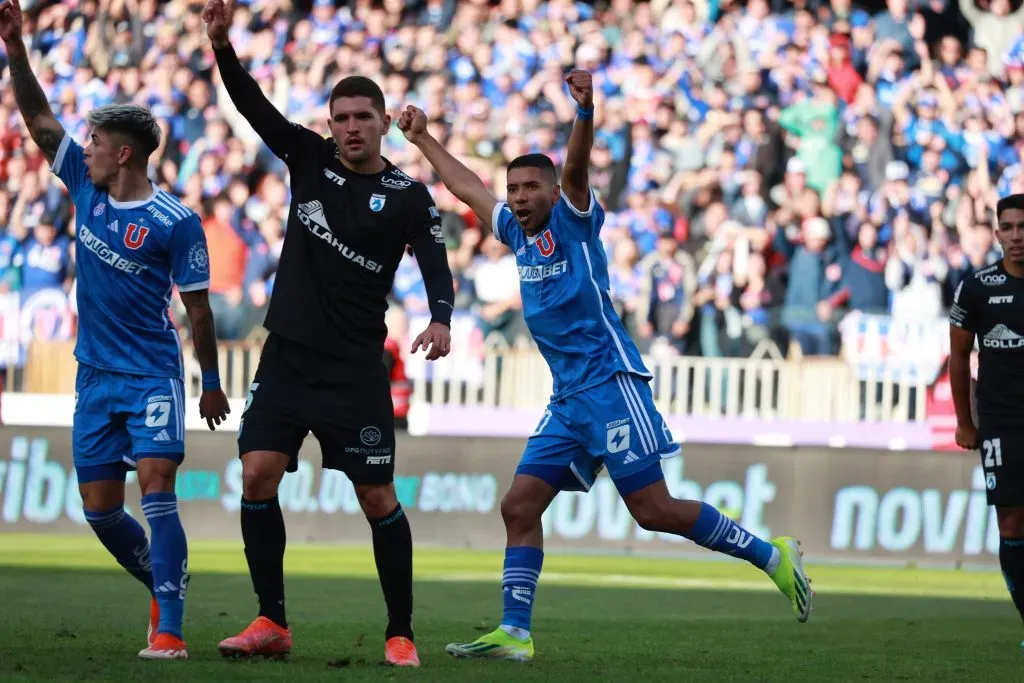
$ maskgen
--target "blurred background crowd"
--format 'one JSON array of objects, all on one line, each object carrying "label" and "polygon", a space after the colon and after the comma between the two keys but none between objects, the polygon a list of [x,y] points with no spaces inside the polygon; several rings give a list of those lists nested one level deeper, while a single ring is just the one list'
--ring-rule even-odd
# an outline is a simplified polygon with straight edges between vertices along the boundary
[{"label": "blurred background crowd", "polygon": [[[524,0],[240,1],[231,38],[242,60],[277,107],[291,119],[326,134],[327,98],[333,83],[352,72],[376,78],[393,113],[409,102],[427,111],[434,134],[503,196],[504,164],[520,153],[543,152],[561,162],[576,109],[561,80],[574,65],[595,73],[597,133],[590,179],[608,215],[602,237],[609,256],[612,298],[641,349],[657,354],[746,356],[765,338],[814,356],[839,352],[838,324],[850,310],[930,323],[940,317],[963,276],[999,258],[992,231],[996,197],[1024,191],[1024,9],[1017,0],[893,0],[859,5],[847,0],[673,0],[585,2]],[[85,140],[84,113],[102,103],[135,102],[152,108],[164,130],[164,142],[153,158],[152,178],[203,216],[211,256],[211,293],[221,339],[241,339],[259,329],[272,288],[290,206],[286,171],[233,108],[218,79],[197,0],[25,1],[27,34],[39,78],[59,118],[78,140]],[[0,65],[0,292],[20,292],[22,301],[41,291],[74,294],[73,222],[68,198],[22,127],[3,61]],[[430,184],[440,209],[457,289],[456,308],[483,340],[512,343],[524,333],[514,256],[482,232],[474,215],[438,184],[418,152],[393,128],[385,142],[385,155],[409,175]],[[424,286],[411,256],[395,277],[394,308],[412,317],[427,313]]]}]

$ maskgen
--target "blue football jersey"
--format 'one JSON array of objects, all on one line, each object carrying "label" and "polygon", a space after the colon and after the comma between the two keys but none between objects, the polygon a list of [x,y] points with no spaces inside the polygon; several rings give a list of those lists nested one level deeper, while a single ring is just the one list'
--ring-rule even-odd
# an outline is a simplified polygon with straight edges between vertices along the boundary
[{"label": "blue football jersey", "polygon": [[77,299],[79,326],[75,355],[80,363],[105,370],[143,376],[180,378],[184,375],[179,335],[170,320],[168,310],[174,286],[185,292],[209,288],[209,260],[205,237],[199,217],[172,196],[155,187],[147,199],[119,203],[89,181],[82,147],[65,135],[51,169],[67,187],[75,207]]},{"label": "blue football jersey", "polygon": [[613,307],[610,297],[607,258],[599,237],[605,214],[591,190],[589,211],[580,213],[563,195],[553,208],[548,224],[534,237],[527,236],[506,203],[498,203],[492,217],[492,228],[496,237],[514,252],[518,268],[525,321],[552,373],[554,393],[551,400],[557,400],[602,383],[619,371],[647,378],[652,377]]}]

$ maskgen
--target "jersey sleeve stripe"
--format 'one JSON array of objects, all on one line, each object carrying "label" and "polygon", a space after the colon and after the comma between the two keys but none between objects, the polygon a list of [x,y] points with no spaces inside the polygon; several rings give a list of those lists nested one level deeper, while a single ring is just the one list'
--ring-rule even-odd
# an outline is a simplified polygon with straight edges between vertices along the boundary
[{"label": "jersey sleeve stripe", "polygon": [[154,196],[154,202],[164,208],[179,220],[183,219],[188,215],[180,207],[176,206],[168,200],[167,196],[162,190]]},{"label": "jersey sleeve stripe", "polygon": [[175,207],[164,197],[162,192],[158,192],[153,198],[153,202],[166,211],[172,216],[178,220],[182,220],[184,217],[179,210]]},{"label": "jersey sleeve stripe", "polygon": [[184,285],[178,285],[179,292],[190,292],[208,289],[210,285],[210,281],[206,280],[201,282]]},{"label": "jersey sleeve stripe", "polygon": [[65,158],[67,150],[72,141],[69,134],[65,133],[65,134],[59,146],[52,165],[51,164],[51,169],[54,174],[59,174]]},{"label": "jersey sleeve stripe", "polygon": [[503,202],[496,203],[492,212],[491,225],[492,231],[498,240],[504,242],[501,234],[499,217],[502,210],[507,204]]},{"label": "jersey sleeve stripe", "polygon": [[592,216],[596,202],[596,197],[592,188],[588,188],[589,208],[585,211],[581,211],[571,203],[565,193],[560,191],[560,198],[575,215],[581,218],[589,218]]},{"label": "jersey sleeve stripe", "polygon": [[180,198],[165,191],[161,191],[164,201],[168,202],[170,206],[177,208],[180,211],[184,213],[184,217],[188,217],[196,213],[193,210],[183,204]]}]

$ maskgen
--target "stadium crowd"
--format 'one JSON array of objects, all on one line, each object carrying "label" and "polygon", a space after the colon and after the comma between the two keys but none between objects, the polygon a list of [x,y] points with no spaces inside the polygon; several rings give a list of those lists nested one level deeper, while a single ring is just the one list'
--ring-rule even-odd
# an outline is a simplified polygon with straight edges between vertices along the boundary
[{"label": "stadium crowd", "polygon": [[[594,5],[568,0],[388,0],[240,1],[231,40],[264,90],[290,119],[326,133],[327,97],[333,82],[354,71],[379,80],[392,113],[408,102],[427,111],[435,135],[502,194],[505,162],[524,152],[545,152],[560,162],[575,111],[562,77],[574,65],[594,72],[598,96],[591,182],[607,212],[604,239],[611,269],[611,296],[644,350],[712,356],[747,355],[761,339],[798,342],[806,355],[838,352],[837,322],[849,310],[931,321],[941,314],[964,275],[997,259],[992,232],[995,197],[1024,190],[1024,6],[1006,0],[898,0],[863,8],[845,0],[746,0],[616,0]],[[221,339],[241,339],[260,325],[272,288],[289,206],[285,169],[233,108],[219,81],[196,0],[25,1],[28,38],[42,84],[63,124],[81,141],[86,137],[84,113],[106,102],[137,102],[153,109],[165,134],[151,177],[203,216],[211,257],[211,295]],[[0,291],[36,292],[55,288],[74,295],[73,219],[69,201],[21,124],[3,61],[0,113]],[[514,256],[482,232],[473,214],[437,183],[429,167],[393,126],[384,154],[408,174],[430,184],[441,211],[457,289],[456,311],[474,317],[481,333],[511,342],[524,333]],[[393,302],[409,316],[426,312],[425,293],[413,257],[406,257],[395,280]]]}]

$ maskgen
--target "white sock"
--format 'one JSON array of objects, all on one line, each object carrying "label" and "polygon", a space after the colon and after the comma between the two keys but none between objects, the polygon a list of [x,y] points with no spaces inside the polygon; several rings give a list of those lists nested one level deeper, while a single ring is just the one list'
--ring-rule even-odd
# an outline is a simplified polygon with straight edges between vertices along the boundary
[{"label": "white sock", "polygon": [[519,627],[510,626],[502,624],[500,629],[517,640],[526,641],[530,636],[530,631]]},{"label": "white sock", "polygon": [[772,554],[770,559],[765,567],[764,571],[770,576],[773,576],[777,569],[781,560],[781,553],[779,548],[773,546]]}]

